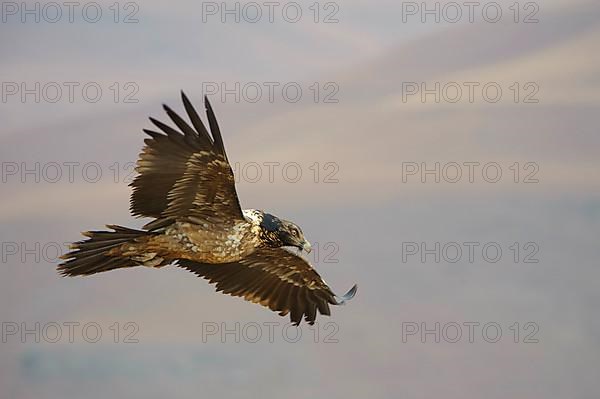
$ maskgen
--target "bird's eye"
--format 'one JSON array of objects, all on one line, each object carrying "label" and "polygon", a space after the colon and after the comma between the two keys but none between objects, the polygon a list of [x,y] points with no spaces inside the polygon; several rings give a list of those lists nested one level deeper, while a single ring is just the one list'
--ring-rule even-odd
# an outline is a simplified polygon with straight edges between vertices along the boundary
[{"label": "bird's eye", "polygon": [[298,230],[294,229],[293,228],[292,233],[293,235],[297,237],[298,237],[299,233]]}]

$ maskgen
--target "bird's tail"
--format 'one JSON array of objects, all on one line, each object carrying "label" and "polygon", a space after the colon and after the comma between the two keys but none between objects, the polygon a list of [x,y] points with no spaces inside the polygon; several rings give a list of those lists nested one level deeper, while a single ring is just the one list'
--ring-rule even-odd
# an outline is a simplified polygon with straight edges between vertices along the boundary
[{"label": "bird's tail", "polygon": [[89,238],[78,242],[71,245],[72,251],[61,256],[65,261],[58,266],[58,272],[65,276],[89,275],[115,269],[140,265],[153,266],[159,266],[163,260],[155,254],[144,254],[143,247],[151,233],[114,225],[105,226],[114,231],[91,231],[82,233]]}]

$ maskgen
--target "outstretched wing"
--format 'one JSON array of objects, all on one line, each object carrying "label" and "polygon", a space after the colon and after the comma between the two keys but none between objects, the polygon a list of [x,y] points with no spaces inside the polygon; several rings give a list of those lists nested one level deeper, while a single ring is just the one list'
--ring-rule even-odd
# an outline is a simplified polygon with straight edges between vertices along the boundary
[{"label": "outstretched wing", "polygon": [[136,170],[139,174],[130,185],[133,189],[130,204],[130,210],[134,216],[144,216],[165,219],[175,218],[182,219],[197,218],[203,220],[211,219],[226,220],[244,219],[235,188],[234,175],[227,159],[221,134],[212,107],[205,96],[205,104],[212,137],[207,130],[186,95],[182,91],[182,98],[185,109],[192,124],[191,126],[165,104],[163,108],[180,131],[153,118],[149,119],[161,132],[143,129],[151,138],[145,140],[145,145],[137,163]]},{"label": "outstretched wing", "polygon": [[188,270],[216,285],[217,290],[229,295],[243,297],[245,300],[260,304],[284,316],[289,312],[291,321],[298,326],[303,317],[311,326],[315,322],[317,311],[324,315],[330,315],[329,305],[339,305],[352,298],[356,291],[356,284],[338,301],[332,291],[307,261],[282,248],[263,248],[256,251],[248,257],[234,263],[216,264],[202,264],[187,260],[178,260],[178,266]]}]

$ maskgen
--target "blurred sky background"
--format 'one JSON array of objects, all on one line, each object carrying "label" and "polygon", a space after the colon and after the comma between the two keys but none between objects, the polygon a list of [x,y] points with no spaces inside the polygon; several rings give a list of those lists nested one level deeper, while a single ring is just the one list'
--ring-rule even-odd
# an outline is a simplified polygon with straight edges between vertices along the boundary
[{"label": "blurred sky background", "polygon": [[[202,14],[207,2],[145,0],[134,6],[119,2],[119,23],[114,22],[113,2],[99,2],[104,14],[98,23],[86,23],[77,7],[74,22],[21,20],[4,1],[0,26],[1,128],[0,238],[3,248],[0,276],[0,320],[5,323],[99,323],[104,337],[97,343],[89,343],[76,334],[74,342],[36,343],[32,337],[6,336],[0,344],[0,387],[4,398],[127,397],[237,397],[504,398],[595,398],[600,390],[597,367],[600,356],[599,231],[600,5],[595,1],[518,2],[519,22],[515,22],[511,1],[497,1],[504,14],[498,23],[486,22],[477,7],[473,24],[465,14],[456,24],[403,14],[407,2],[361,0],[319,4],[319,23],[313,22],[312,2],[299,2],[304,14],[298,23],[286,22],[276,10],[273,24],[264,16],[258,24]],[[163,101],[182,111],[178,90],[184,89],[200,109],[207,81],[234,87],[235,83],[296,82],[304,91],[298,103],[287,102],[277,89],[274,102],[211,95],[231,163],[298,162],[304,175],[296,184],[284,180],[278,168],[273,182],[241,178],[237,188],[243,208],[263,208],[301,225],[308,239],[321,245],[315,267],[338,294],[357,282],[358,294],[348,306],[332,308],[332,318],[321,317],[318,344],[304,323],[300,342],[286,342],[276,328],[274,342],[235,342],[230,335],[223,344],[218,334],[202,342],[202,324],[288,322],[264,308],[216,293],[206,282],[179,268],[120,270],[87,278],[59,278],[51,244],[80,240],[80,231],[101,228],[108,222],[137,228],[144,223],[128,214],[127,165],[136,160],[151,115],[164,121]],[[421,182],[418,175],[403,179],[403,163],[498,162],[504,174],[498,183],[488,183],[477,173],[474,182]],[[500,101],[491,104],[476,93],[474,102],[421,101],[419,95],[406,97],[406,83],[495,82],[504,90]],[[475,261],[420,260],[419,254],[403,260],[403,243],[495,242],[504,250],[498,263],[487,262],[476,249]],[[435,323],[494,322],[502,327],[502,339],[489,344],[477,329],[473,344],[464,336],[456,343],[415,335],[402,340],[407,323],[423,323],[432,329]],[[64,96],[56,103],[6,94],[12,83],[34,86],[36,82],[96,82],[104,91],[97,103],[85,101],[77,88],[72,104]],[[95,184],[84,180],[78,166],[72,183],[64,174],[56,183],[22,174],[21,168],[67,162],[98,163],[103,175]],[[135,322],[139,343],[112,343],[111,324]],[[538,343],[524,343],[526,322],[536,323]],[[524,184],[527,162],[537,164],[536,183]],[[337,342],[324,342],[326,321],[335,322]],[[537,246],[536,263],[523,263],[528,241]],[[335,104],[323,101],[328,81],[338,88]],[[337,183],[324,183],[327,162],[335,163]],[[44,256],[24,255],[23,245],[33,249],[37,243],[50,252]],[[326,242],[335,243],[337,263],[325,262]],[[136,104],[123,102],[127,82],[134,83]],[[527,82],[537,89],[534,103],[524,103]],[[516,241],[522,249],[516,263],[509,248]],[[127,14],[135,9],[138,23],[121,23]],[[519,183],[515,183],[510,165],[519,162]],[[317,102],[309,87],[316,82],[321,91]],[[311,166],[318,162],[321,173],[316,184]],[[518,344],[509,328],[519,322]],[[120,91],[117,102],[110,88],[116,81]],[[516,104],[510,86],[521,85]],[[333,11],[337,24],[321,21]],[[537,23],[522,22],[534,10]],[[34,8],[35,2],[16,3],[18,7]],[[121,173],[115,182],[114,164]]]}]

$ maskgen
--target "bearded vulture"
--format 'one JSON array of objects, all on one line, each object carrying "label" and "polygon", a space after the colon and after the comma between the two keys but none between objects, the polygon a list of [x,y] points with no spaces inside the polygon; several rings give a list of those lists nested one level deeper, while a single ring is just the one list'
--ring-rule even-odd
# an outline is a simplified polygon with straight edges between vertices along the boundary
[{"label": "bearded vulture", "polygon": [[297,225],[268,213],[254,209],[242,210],[236,193],[234,176],[226,154],[218,123],[207,97],[205,102],[210,134],[186,95],[182,92],[182,100],[191,125],[165,104],[164,109],[178,130],[153,118],[149,119],[160,131],[143,129],[148,136],[136,165],[137,176],[130,185],[133,189],[130,202],[131,213],[137,217],[154,218],[140,230],[114,225],[105,226],[112,231],[90,231],[81,233],[88,238],[71,245],[71,251],[60,257],[65,261],[57,267],[63,276],[89,275],[120,268],[139,266],[158,268],[172,263],[190,271],[216,285],[216,290],[265,306],[283,316],[290,314],[291,322],[297,325],[304,319],[312,325],[318,313],[330,316],[330,305],[341,305],[355,295],[357,287],[353,286],[345,295],[338,298],[306,260],[284,248],[293,247],[310,252],[311,246]]}]

